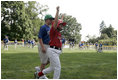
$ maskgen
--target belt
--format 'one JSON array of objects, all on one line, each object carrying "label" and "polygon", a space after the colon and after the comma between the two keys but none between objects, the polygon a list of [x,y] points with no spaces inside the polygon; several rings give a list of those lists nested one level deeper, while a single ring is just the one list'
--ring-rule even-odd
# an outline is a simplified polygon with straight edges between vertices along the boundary
[{"label": "belt", "polygon": [[50,46],[50,48],[53,48],[58,50],[62,50],[62,49],[55,46]]}]

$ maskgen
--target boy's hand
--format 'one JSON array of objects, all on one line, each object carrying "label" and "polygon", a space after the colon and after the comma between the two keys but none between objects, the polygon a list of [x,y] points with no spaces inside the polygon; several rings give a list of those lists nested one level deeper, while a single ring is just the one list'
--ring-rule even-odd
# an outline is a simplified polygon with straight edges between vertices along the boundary
[{"label": "boy's hand", "polygon": [[59,6],[56,7],[57,11],[59,11]]},{"label": "boy's hand", "polygon": [[44,46],[42,49],[43,54],[44,53],[46,53],[46,50]]},{"label": "boy's hand", "polygon": [[62,14],[61,20],[63,21],[64,14]]}]

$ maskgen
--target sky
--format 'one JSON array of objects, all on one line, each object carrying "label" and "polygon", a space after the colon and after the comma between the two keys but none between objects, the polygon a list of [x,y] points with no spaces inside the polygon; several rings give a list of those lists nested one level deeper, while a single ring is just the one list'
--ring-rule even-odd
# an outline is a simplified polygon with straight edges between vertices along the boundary
[{"label": "sky", "polygon": [[118,24],[118,0],[38,0],[39,3],[43,5],[48,5],[49,9],[46,14],[51,14],[54,18],[56,11],[56,7],[59,6],[60,6],[60,13],[67,13],[65,14],[70,15],[76,18],[79,24],[80,22],[82,26],[82,30],[80,32],[82,36],[82,39],[80,40],[84,41],[82,40],[86,41],[87,39],[86,37],[88,34],[92,36],[95,35],[97,38],[99,35],[99,26],[103,19],[105,23],[108,28],[110,24],[114,27],[115,30],[117,30]]},{"label": "sky", "polygon": [[[48,5],[49,10],[48,10],[46,14],[51,14],[54,18],[56,11],[56,7],[59,6],[60,6],[60,13],[67,13],[65,14],[70,15],[76,18],[79,24],[80,22],[82,26],[82,30],[80,32],[81,36],[82,35],[81,39],[82,37],[81,41],[86,41],[87,39],[87,37],[85,36],[89,35],[93,36],[94,34],[97,38],[99,35],[99,29],[100,23],[101,23],[103,19],[107,27],[109,27],[110,23],[114,29],[117,30],[118,24],[118,0],[12,0],[14,1],[36,1],[40,3],[42,5]],[[4,1],[8,1],[6,0],[1,0]],[[11,1],[11,0],[7,0],[10,1]]]}]

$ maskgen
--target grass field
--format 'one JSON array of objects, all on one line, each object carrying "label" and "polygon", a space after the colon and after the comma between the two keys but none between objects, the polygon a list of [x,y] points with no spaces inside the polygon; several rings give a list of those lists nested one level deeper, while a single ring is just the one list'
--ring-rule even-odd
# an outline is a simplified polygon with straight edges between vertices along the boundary
[{"label": "grass field", "polygon": [[[87,50],[69,49],[64,49],[62,54],[60,55],[61,65],[62,66],[61,71],[61,79],[116,79],[117,77],[117,51],[105,51],[102,53],[98,53],[94,50]],[[35,70],[34,69],[35,66],[39,66],[40,65],[40,61],[37,48],[36,46],[34,49],[20,47],[20,45],[15,51],[14,46],[10,46],[8,51],[5,51],[1,49],[1,78],[4,79],[32,79],[34,78],[34,74],[33,76]],[[53,75],[53,73],[49,74],[47,74],[47,77],[51,79]]]}]

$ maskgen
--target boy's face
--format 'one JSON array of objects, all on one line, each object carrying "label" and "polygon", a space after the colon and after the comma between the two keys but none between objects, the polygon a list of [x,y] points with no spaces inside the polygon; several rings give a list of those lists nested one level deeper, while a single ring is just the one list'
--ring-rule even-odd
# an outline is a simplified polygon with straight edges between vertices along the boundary
[{"label": "boy's face", "polygon": [[53,20],[51,19],[47,19],[47,22],[50,26]]},{"label": "boy's face", "polygon": [[61,24],[59,24],[58,30],[61,31],[63,29],[63,25]]},{"label": "boy's face", "polygon": [[9,39],[7,38],[9,37],[5,36],[6,39]]}]

